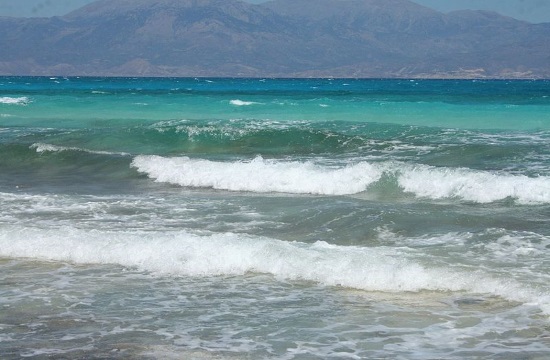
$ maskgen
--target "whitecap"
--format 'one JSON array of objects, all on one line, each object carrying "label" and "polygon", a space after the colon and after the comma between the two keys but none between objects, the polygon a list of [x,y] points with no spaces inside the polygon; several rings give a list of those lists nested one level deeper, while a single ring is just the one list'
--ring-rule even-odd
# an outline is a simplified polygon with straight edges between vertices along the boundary
[{"label": "whitecap", "polygon": [[379,181],[383,175],[395,179],[398,187],[394,190],[412,194],[416,197],[435,200],[450,199],[480,203],[488,203],[510,199],[522,204],[550,203],[550,177],[530,177],[523,175],[458,168],[441,168],[419,164],[415,165],[399,162],[371,163],[364,161],[353,164],[334,166],[319,165],[309,161],[294,161],[266,160],[259,156],[250,161],[221,162],[183,157],[136,156],[130,165],[158,182],[163,182],[187,187],[208,188],[222,190],[266,193],[271,192],[282,193],[326,195],[352,195],[367,191],[369,186]]},{"label": "whitecap", "polygon": [[121,152],[113,152],[97,150],[91,150],[82,148],[74,147],[67,147],[50,144],[44,143],[35,143],[30,146],[31,149],[35,149],[37,153],[48,152],[56,152],[71,151],[84,152],[94,154],[108,155],[112,155],[129,156],[129,153]]},{"label": "whitecap", "polygon": [[23,105],[27,105],[30,103],[30,99],[27,97],[0,97],[0,104],[6,104]]},{"label": "whitecap", "polygon": [[244,101],[237,99],[233,99],[235,100],[230,100],[230,104],[236,106],[247,106],[259,104],[261,104],[257,102],[245,101]]},{"label": "whitecap", "polygon": [[434,199],[456,198],[479,203],[488,203],[512,198],[522,204],[543,203],[550,203],[550,177],[528,177],[524,175],[517,175],[500,172],[481,171],[464,168],[440,168],[422,165],[406,166],[400,171],[398,178],[399,185],[407,192],[413,193],[419,197]]},{"label": "whitecap", "polygon": [[338,168],[325,167],[317,165],[311,162],[290,162],[271,160],[265,160],[261,157],[257,157],[251,161],[220,162],[184,157],[137,156],[130,165],[157,181],[189,187],[210,188],[222,190],[266,193],[270,192],[302,194],[335,195],[355,194],[366,190],[369,185],[379,179],[383,173],[379,169],[365,162]]}]

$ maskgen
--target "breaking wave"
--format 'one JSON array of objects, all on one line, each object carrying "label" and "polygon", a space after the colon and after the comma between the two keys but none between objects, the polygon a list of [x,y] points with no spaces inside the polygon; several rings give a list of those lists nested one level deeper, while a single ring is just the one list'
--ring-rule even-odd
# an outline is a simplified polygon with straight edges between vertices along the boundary
[{"label": "breaking wave", "polygon": [[44,143],[35,143],[30,146],[31,149],[35,149],[37,153],[50,152],[57,152],[70,151],[83,152],[92,154],[107,155],[113,155],[128,156],[131,154],[124,152],[114,152],[95,150],[91,150],[82,148],[74,147],[68,147],[60,146]]},{"label": "breaking wave", "polygon": [[230,100],[230,104],[236,106],[248,106],[257,104],[261,104],[257,102],[238,100],[240,99],[233,99],[235,100]]},{"label": "breaking wave", "polygon": [[158,181],[190,187],[204,187],[223,190],[256,192],[261,193],[271,192],[304,194],[339,195],[354,194],[365,190],[368,185],[380,178],[383,173],[368,163],[361,163],[341,168],[327,168],[308,162],[284,162],[268,160],[258,157],[248,162],[218,162],[184,157],[168,158],[157,156],[138,156],[132,161],[132,166]]},{"label": "breaking wave", "polygon": [[27,105],[30,103],[30,99],[27,97],[0,97],[0,104],[6,104],[23,105]]},{"label": "breaking wave", "polygon": [[231,276],[249,273],[266,273],[281,279],[313,281],[328,286],[339,286],[370,291],[396,292],[441,291],[465,291],[495,295],[514,301],[534,303],[545,309],[548,305],[548,294],[538,293],[509,278],[504,279],[499,275],[456,267],[425,266],[413,259],[405,248],[340,246],[320,241],[310,244],[299,242],[288,242],[270,238],[230,233],[198,235],[182,231],[168,233],[158,232],[121,232],[98,230],[83,230],[72,227],[64,227],[56,229],[41,229],[9,227],[0,232],[0,256],[29,258],[58,261],[68,261],[80,264],[114,264],[136,268],[161,275],[194,276]]},{"label": "breaking wave", "polygon": [[522,204],[543,203],[550,203],[550,177],[530,177],[502,172],[493,172],[459,168],[444,168],[395,162],[372,163],[364,162],[338,167],[319,165],[312,162],[269,160],[258,157],[250,161],[222,162],[184,157],[165,157],[153,156],[136,156],[130,165],[158,182],[174,184],[187,187],[208,188],[223,190],[265,193],[269,192],[324,195],[351,195],[367,191],[373,184],[382,182],[384,178],[390,179],[385,186],[397,186],[394,190],[412,194],[419,198],[437,199],[455,199],[479,203],[488,203],[508,199],[512,199]]}]

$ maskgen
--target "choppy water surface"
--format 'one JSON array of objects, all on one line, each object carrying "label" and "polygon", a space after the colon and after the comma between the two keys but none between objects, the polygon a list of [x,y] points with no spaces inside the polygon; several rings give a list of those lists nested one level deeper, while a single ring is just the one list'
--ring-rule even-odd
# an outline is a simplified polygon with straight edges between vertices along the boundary
[{"label": "choppy water surface", "polygon": [[550,355],[550,81],[438,81],[322,79],[179,79],[17,78],[0,78],[0,273],[0,358],[115,358],[126,359],[203,358],[253,359],[364,358],[420,359],[433,358],[545,359]]}]

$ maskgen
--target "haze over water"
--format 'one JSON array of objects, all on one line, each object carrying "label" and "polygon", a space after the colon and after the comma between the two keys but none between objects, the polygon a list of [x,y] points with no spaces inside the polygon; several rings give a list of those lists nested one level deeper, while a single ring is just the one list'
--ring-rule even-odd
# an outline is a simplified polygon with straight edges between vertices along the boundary
[{"label": "haze over water", "polygon": [[541,359],[550,356],[550,224],[550,81],[490,81],[306,79],[218,79],[52,78],[0,77],[0,272],[0,358],[234,358],[238,359],[371,358],[414,359],[512,358]]}]

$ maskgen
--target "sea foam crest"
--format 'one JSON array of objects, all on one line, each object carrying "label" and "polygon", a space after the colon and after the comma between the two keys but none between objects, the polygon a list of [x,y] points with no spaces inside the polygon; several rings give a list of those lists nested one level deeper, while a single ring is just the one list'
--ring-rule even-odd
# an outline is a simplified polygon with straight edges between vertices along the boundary
[{"label": "sea foam crest", "polygon": [[35,149],[37,153],[48,152],[57,152],[75,150],[78,148],[73,148],[54,145],[50,144],[42,143],[35,143],[30,146],[31,149]]},{"label": "sea foam crest", "polygon": [[517,175],[495,172],[480,171],[461,168],[439,168],[422,165],[405,167],[398,176],[398,184],[404,191],[412,193],[419,197],[424,197],[432,199],[457,198],[463,200],[481,203],[488,203],[509,198],[514,199],[521,203],[527,204],[532,203],[550,203],[550,178],[542,176],[533,178],[522,175]]},{"label": "sea foam crest", "polygon": [[129,156],[129,153],[121,152],[112,152],[97,150],[92,150],[75,147],[68,147],[60,146],[44,143],[35,143],[30,146],[31,149],[35,149],[37,153],[48,152],[56,152],[71,151],[84,152],[92,154],[108,155],[112,155]]},{"label": "sea foam crest", "polygon": [[369,186],[377,182],[385,175],[396,180],[398,187],[394,190],[413,194],[417,197],[436,200],[447,199],[455,199],[480,203],[487,203],[504,200],[510,198],[521,204],[550,203],[550,177],[530,177],[499,172],[493,172],[459,168],[440,168],[424,165],[414,165],[397,162],[374,163],[362,162],[337,168],[318,165],[311,162],[291,162],[268,160],[258,157],[251,161],[227,162],[220,162],[183,157],[137,156],[131,165],[157,181],[188,187],[211,188],[222,190],[255,192],[262,193],[271,192],[326,195],[350,195],[368,191]]},{"label": "sea foam crest", "polygon": [[380,170],[365,162],[340,168],[332,168],[324,167],[308,162],[286,162],[265,160],[261,157],[257,157],[251,161],[245,162],[220,162],[184,157],[167,158],[158,156],[138,156],[132,161],[132,166],[159,182],[163,182],[190,187],[200,187],[234,191],[245,191],[262,193],[271,192],[306,194],[339,195],[352,194],[362,192],[372,183],[378,180],[382,174]]},{"label": "sea foam crest", "polygon": [[30,99],[27,97],[0,97],[0,104],[7,104],[22,105],[26,105],[30,103]]},{"label": "sea foam crest", "polygon": [[280,279],[313,281],[326,286],[339,286],[370,291],[399,292],[438,291],[466,291],[500,296],[509,300],[539,305],[544,310],[550,310],[548,293],[539,289],[535,291],[509,277],[453,266],[440,267],[423,265],[414,260],[415,255],[405,248],[339,246],[321,242],[310,244],[298,242],[288,242],[270,238],[229,233],[198,235],[183,231],[166,233],[160,232],[87,230],[70,227],[47,229],[11,226],[3,228],[0,234],[0,256],[28,258],[91,264],[116,264],[140,269],[161,275],[200,276],[213,276],[242,275],[250,272],[270,274]]},{"label": "sea foam crest", "polygon": [[236,106],[248,106],[257,104],[261,104],[257,102],[238,100],[240,99],[232,99],[234,100],[230,100],[230,104]]}]

